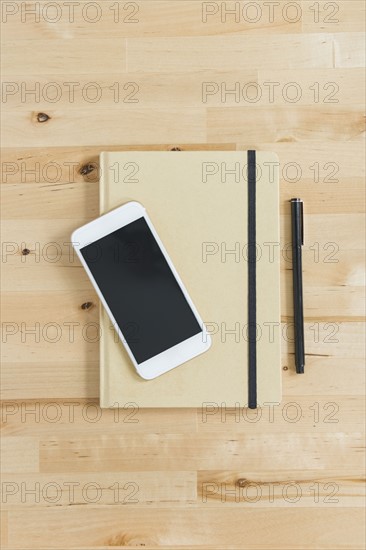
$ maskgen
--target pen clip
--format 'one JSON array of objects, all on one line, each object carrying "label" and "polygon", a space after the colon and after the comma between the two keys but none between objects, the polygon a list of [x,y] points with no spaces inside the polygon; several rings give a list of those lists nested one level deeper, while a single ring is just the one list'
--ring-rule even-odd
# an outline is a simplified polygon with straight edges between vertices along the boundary
[{"label": "pen clip", "polygon": [[301,244],[303,247],[304,243],[304,214],[303,205],[303,201],[301,201],[300,206],[301,204],[300,211],[300,226]]}]

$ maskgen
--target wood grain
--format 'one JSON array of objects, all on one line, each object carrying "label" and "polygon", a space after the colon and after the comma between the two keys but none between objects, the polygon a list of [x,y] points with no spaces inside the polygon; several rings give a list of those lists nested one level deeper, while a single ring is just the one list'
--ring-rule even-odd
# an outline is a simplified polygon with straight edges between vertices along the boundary
[{"label": "wood grain", "polygon": [[[93,548],[102,546],[115,547],[141,546],[151,548],[176,546],[219,549],[227,546],[236,550],[243,549],[243,529],[245,533],[245,543],[246,547],[261,548],[267,547],[282,549],[296,548],[290,532],[295,529],[298,538],[314,542],[320,550],[333,548],[333,537],[342,542],[345,530],[351,530],[354,537],[361,542],[363,535],[362,525],[363,511],[357,508],[339,509],[322,509],[310,508],[297,510],[293,509],[257,509],[221,508],[206,507],[198,512],[194,509],[176,510],[172,509],[158,510],[150,509],[148,513],[141,514],[141,510],[108,508],[94,509],[77,509],[9,511],[8,515],[10,548],[16,541],[23,548],[67,548],[76,540],[81,547]],[[10,534],[21,520],[22,528],[15,541]],[[362,543],[356,542],[353,547],[362,550]],[[349,548],[349,541],[345,541],[342,548]],[[49,538],[49,531],[55,534],[57,538]]]},{"label": "wood grain", "polygon": [[[1,173],[2,255],[2,369],[1,373],[2,481],[1,544],[4,549],[102,550],[138,546],[151,550],[166,548],[173,550],[360,550],[365,548],[364,513],[365,311],[364,307],[365,257],[364,51],[365,5],[362,0],[287,1],[269,2],[204,2],[197,0],[78,1],[71,18],[67,4],[27,1],[2,3],[2,154]],[[148,410],[130,402],[117,410],[101,410],[98,405],[98,301],[85,274],[70,250],[70,234],[75,228],[98,215],[99,155],[102,150],[170,150],[175,147],[185,150],[271,150],[279,155],[281,182],[281,327],[283,382],[283,401],[256,411],[226,408],[224,403],[203,403],[201,409]],[[304,252],[306,375],[298,377],[294,370],[289,198],[300,195],[305,201],[306,223]]]}]

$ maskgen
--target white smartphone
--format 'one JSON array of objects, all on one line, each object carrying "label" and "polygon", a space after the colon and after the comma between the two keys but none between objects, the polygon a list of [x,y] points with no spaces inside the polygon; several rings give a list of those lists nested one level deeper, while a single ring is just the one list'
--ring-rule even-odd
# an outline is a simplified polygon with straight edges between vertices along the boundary
[{"label": "white smartphone", "polygon": [[75,230],[71,237],[73,246],[112,322],[114,327],[139,375],[145,379],[152,379],[174,368],[208,350],[211,344],[211,339],[209,334],[147,214],[145,209],[139,202],[130,202]]}]

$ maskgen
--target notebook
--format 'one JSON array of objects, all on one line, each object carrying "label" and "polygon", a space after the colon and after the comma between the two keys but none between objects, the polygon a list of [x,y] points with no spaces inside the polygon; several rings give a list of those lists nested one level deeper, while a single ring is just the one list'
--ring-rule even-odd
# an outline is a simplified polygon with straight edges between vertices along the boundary
[{"label": "notebook", "polygon": [[207,352],[152,380],[143,380],[136,372],[106,313],[101,308],[100,385],[100,405],[105,408],[122,407],[134,402],[140,408],[223,406],[252,408],[269,403],[279,403],[281,398],[280,328],[280,287],[279,162],[275,153],[252,151],[165,151],[126,151],[101,153],[100,209],[101,215],[129,201],[138,201],[145,207],[180,276],[211,335],[213,345]]}]

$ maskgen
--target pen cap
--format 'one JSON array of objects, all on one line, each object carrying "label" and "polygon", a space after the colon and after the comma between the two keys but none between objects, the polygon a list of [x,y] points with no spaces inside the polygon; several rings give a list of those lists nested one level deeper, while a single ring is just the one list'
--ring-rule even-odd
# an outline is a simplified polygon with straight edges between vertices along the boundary
[{"label": "pen cap", "polygon": [[295,238],[300,240],[300,244],[303,245],[304,243],[304,220],[303,205],[303,201],[299,198],[293,198],[290,200],[291,206],[291,213],[292,223],[293,239]]}]

